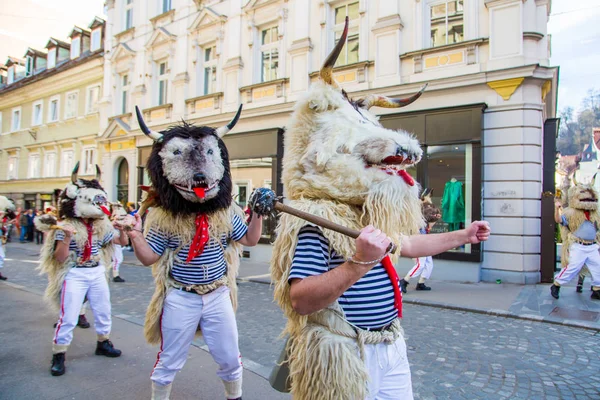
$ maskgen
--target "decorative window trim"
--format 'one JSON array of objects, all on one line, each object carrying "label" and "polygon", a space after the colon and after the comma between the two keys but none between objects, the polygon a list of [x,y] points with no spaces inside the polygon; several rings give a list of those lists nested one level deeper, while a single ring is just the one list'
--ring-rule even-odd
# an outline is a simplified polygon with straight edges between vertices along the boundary
[{"label": "decorative window trim", "polygon": [[469,7],[471,5],[469,0],[465,0],[463,4],[463,41],[454,43],[449,43],[438,46],[431,46],[431,23],[430,8],[435,5],[449,2],[454,0],[422,0],[423,7],[422,11],[423,19],[422,23],[423,27],[422,32],[422,45],[423,49],[436,49],[447,46],[456,45],[466,42],[469,37],[476,37],[476,33],[470,32],[472,30],[477,31],[477,23],[474,27],[470,27],[467,25],[469,19],[474,19],[476,23],[478,17],[476,12],[471,14]]},{"label": "decorative window trim", "polygon": [[[282,35],[279,34],[279,29],[280,27],[278,23],[273,23],[269,24],[265,24],[257,29],[258,38],[257,39],[258,45],[256,46],[257,50],[257,56],[259,76],[258,83],[262,83],[272,81],[279,79],[281,75],[280,70],[281,68],[280,63],[282,39]],[[263,64],[263,53],[268,51],[272,55],[273,50],[277,50],[277,67],[275,70],[275,77],[270,79],[269,79],[263,75],[264,71]],[[273,32],[273,29],[277,29],[277,37],[275,42],[271,37],[271,42],[266,44],[262,44],[262,36],[263,32],[268,31],[271,36]]]}]

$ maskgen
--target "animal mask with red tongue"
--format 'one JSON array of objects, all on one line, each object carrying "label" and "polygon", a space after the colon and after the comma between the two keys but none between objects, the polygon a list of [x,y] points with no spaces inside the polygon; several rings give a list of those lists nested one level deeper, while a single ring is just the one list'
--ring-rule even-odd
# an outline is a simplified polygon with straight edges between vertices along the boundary
[{"label": "animal mask with red tongue", "polygon": [[96,166],[96,178],[91,180],[82,179],[78,177],[79,167],[78,162],[72,172],[71,181],[60,195],[59,210],[59,217],[64,218],[89,218],[96,219],[103,218],[111,215],[108,205],[108,196],[100,184],[101,173],[100,169]]},{"label": "animal mask with red tongue", "polygon": [[195,194],[201,199],[204,199],[205,197],[205,188],[201,187],[196,187],[193,189]]}]

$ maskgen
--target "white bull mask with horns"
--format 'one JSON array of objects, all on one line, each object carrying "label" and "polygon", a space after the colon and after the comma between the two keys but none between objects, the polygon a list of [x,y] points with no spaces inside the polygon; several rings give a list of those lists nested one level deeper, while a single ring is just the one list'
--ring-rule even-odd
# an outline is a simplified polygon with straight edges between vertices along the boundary
[{"label": "white bull mask with horns", "polygon": [[333,77],[333,67],[346,41],[348,30],[348,18],[339,41],[326,60],[320,71],[320,79],[312,84],[307,94],[297,102],[290,122],[286,128],[282,179],[289,199],[323,199],[363,207],[368,222],[395,232],[399,228],[406,233],[414,233],[422,223],[420,205],[418,197],[419,188],[405,170],[420,161],[422,153],[419,143],[412,135],[404,131],[386,129],[379,122],[377,117],[368,110],[372,107],[397,108],[411,104],[424,92],[426,85],[417,93],[407,98],[398,99],[372,94],[354,101],[338,86]]},{"label": "white bull mask with horns", "polygon": [[74,218],[89,218],[96,219],[104,217],[105,215],[110,216],[107,197],[106,193],[100,184],[101,174],[100,168],[96,165],[96,178],[89,180],[79,178],[79,162],[77,162],[72,172],[71,181],[66,187],[61,197],[60,210],[59,210],[61,217]]}]

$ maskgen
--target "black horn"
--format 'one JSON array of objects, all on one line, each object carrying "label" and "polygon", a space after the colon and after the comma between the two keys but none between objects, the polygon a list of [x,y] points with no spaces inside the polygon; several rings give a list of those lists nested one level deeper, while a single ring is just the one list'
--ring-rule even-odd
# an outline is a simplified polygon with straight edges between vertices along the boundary
[{"label": "black horn", "polygon": [[376,106],[386,108],[398,108],[406,106],[412,103],[420,97],[427,87],[426,83],[421,90],[414,95],[407,98],[392,98],[384,96],[378,95],[373,94],[369,95],[363,99],[356,101],[362,108],[367,109]]},{"label": "black horn", "polygon": [[240,105],[237,112],[231,121],[226,125],[220,127],[216,129],[216,133],[219,138],[221,138],[233,128],[239,120],[243,106],[241,103]]},{"label": "black horn", "polygon": [[332,85],[336,85],[332,75],[333,66],[334,66],[341,51],[346,42],[348,32],[349,24],[349,19],[347,15],[345,19],[345,24],[343,32],[338,42],[325,61],[320,71],[320,75],[321,79],[328,84]]},{"label": "black horn", "polygon": [[138,107],[139,106],[135,106],[136,114],[139,126],[143,133],[145,134],[156,142],[161,142],[163,137],[160,133],[154,131],[148,128],[144,121],[141,113]]},{"label": "black horn", "polygon": [[75,184],[77,183],[78,177],[79,166],[80,164],[78,160],[72,172],[71,179],[72,183]]},{"label": "black horn", "polygon": [[97,164],[95,165],[96,169],[96,179],[99,183],[100,182],[102,173],[101,172],[101,171],[98,165]]}]

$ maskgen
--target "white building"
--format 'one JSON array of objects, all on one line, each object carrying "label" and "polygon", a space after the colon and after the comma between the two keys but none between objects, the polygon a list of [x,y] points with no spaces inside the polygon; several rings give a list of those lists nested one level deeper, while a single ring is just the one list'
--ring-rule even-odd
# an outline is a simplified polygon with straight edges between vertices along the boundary
[{"label": "white building", "polygon": [[[493,236],[484,246],[466,246],[438,256],[435,278],[466,281],[493,280],[532,283],[548,279],[555,265],[544,254],[554,254],[553,234],[548,240],[542,227],[549,224],[542,187],[554,187],[553,174],[542,174],[544,167],[554,168],[555,113],[558,69],[549,65],[550,39],[546,29],[552,1],[548,0],[108,0],[104,93],[102,101],[105,185],[113,199],[138,200],[137,184],[148,183],[143,169],[152,143],[142,135],[132,115],[134,104],[143,109],[146,122],[157,131],[183,119],[199,124],[217,126],[229,121],[240,103],[245,104],[241,121],[224,139],[229,147],[237,200],[244,205],[253,187],[271,186],[280,193],[284,190],[279,183],[284,129],[295,101],[306,91],[341,32],[345,15],[350,17],[350,37],[334,71],[336,79],[353,98],[372,93],[398,97],[416,93],[425,82],[430,84],[420,100],[401,110],[380,110],[384,126],[412,130],[422,142],[426,156],[413,172],[422,185],[434,188],[434,201],[440,201],[447,183],[463,201],[446,201],[445,221],[435,227],[440,231],[456,229],[473,220],[485,218],[493,225]],[[271,249],[268,244],[251,249],[250,258],[267,261]],[[399,267],[404,272],[412,261],[404,260]]]}]

